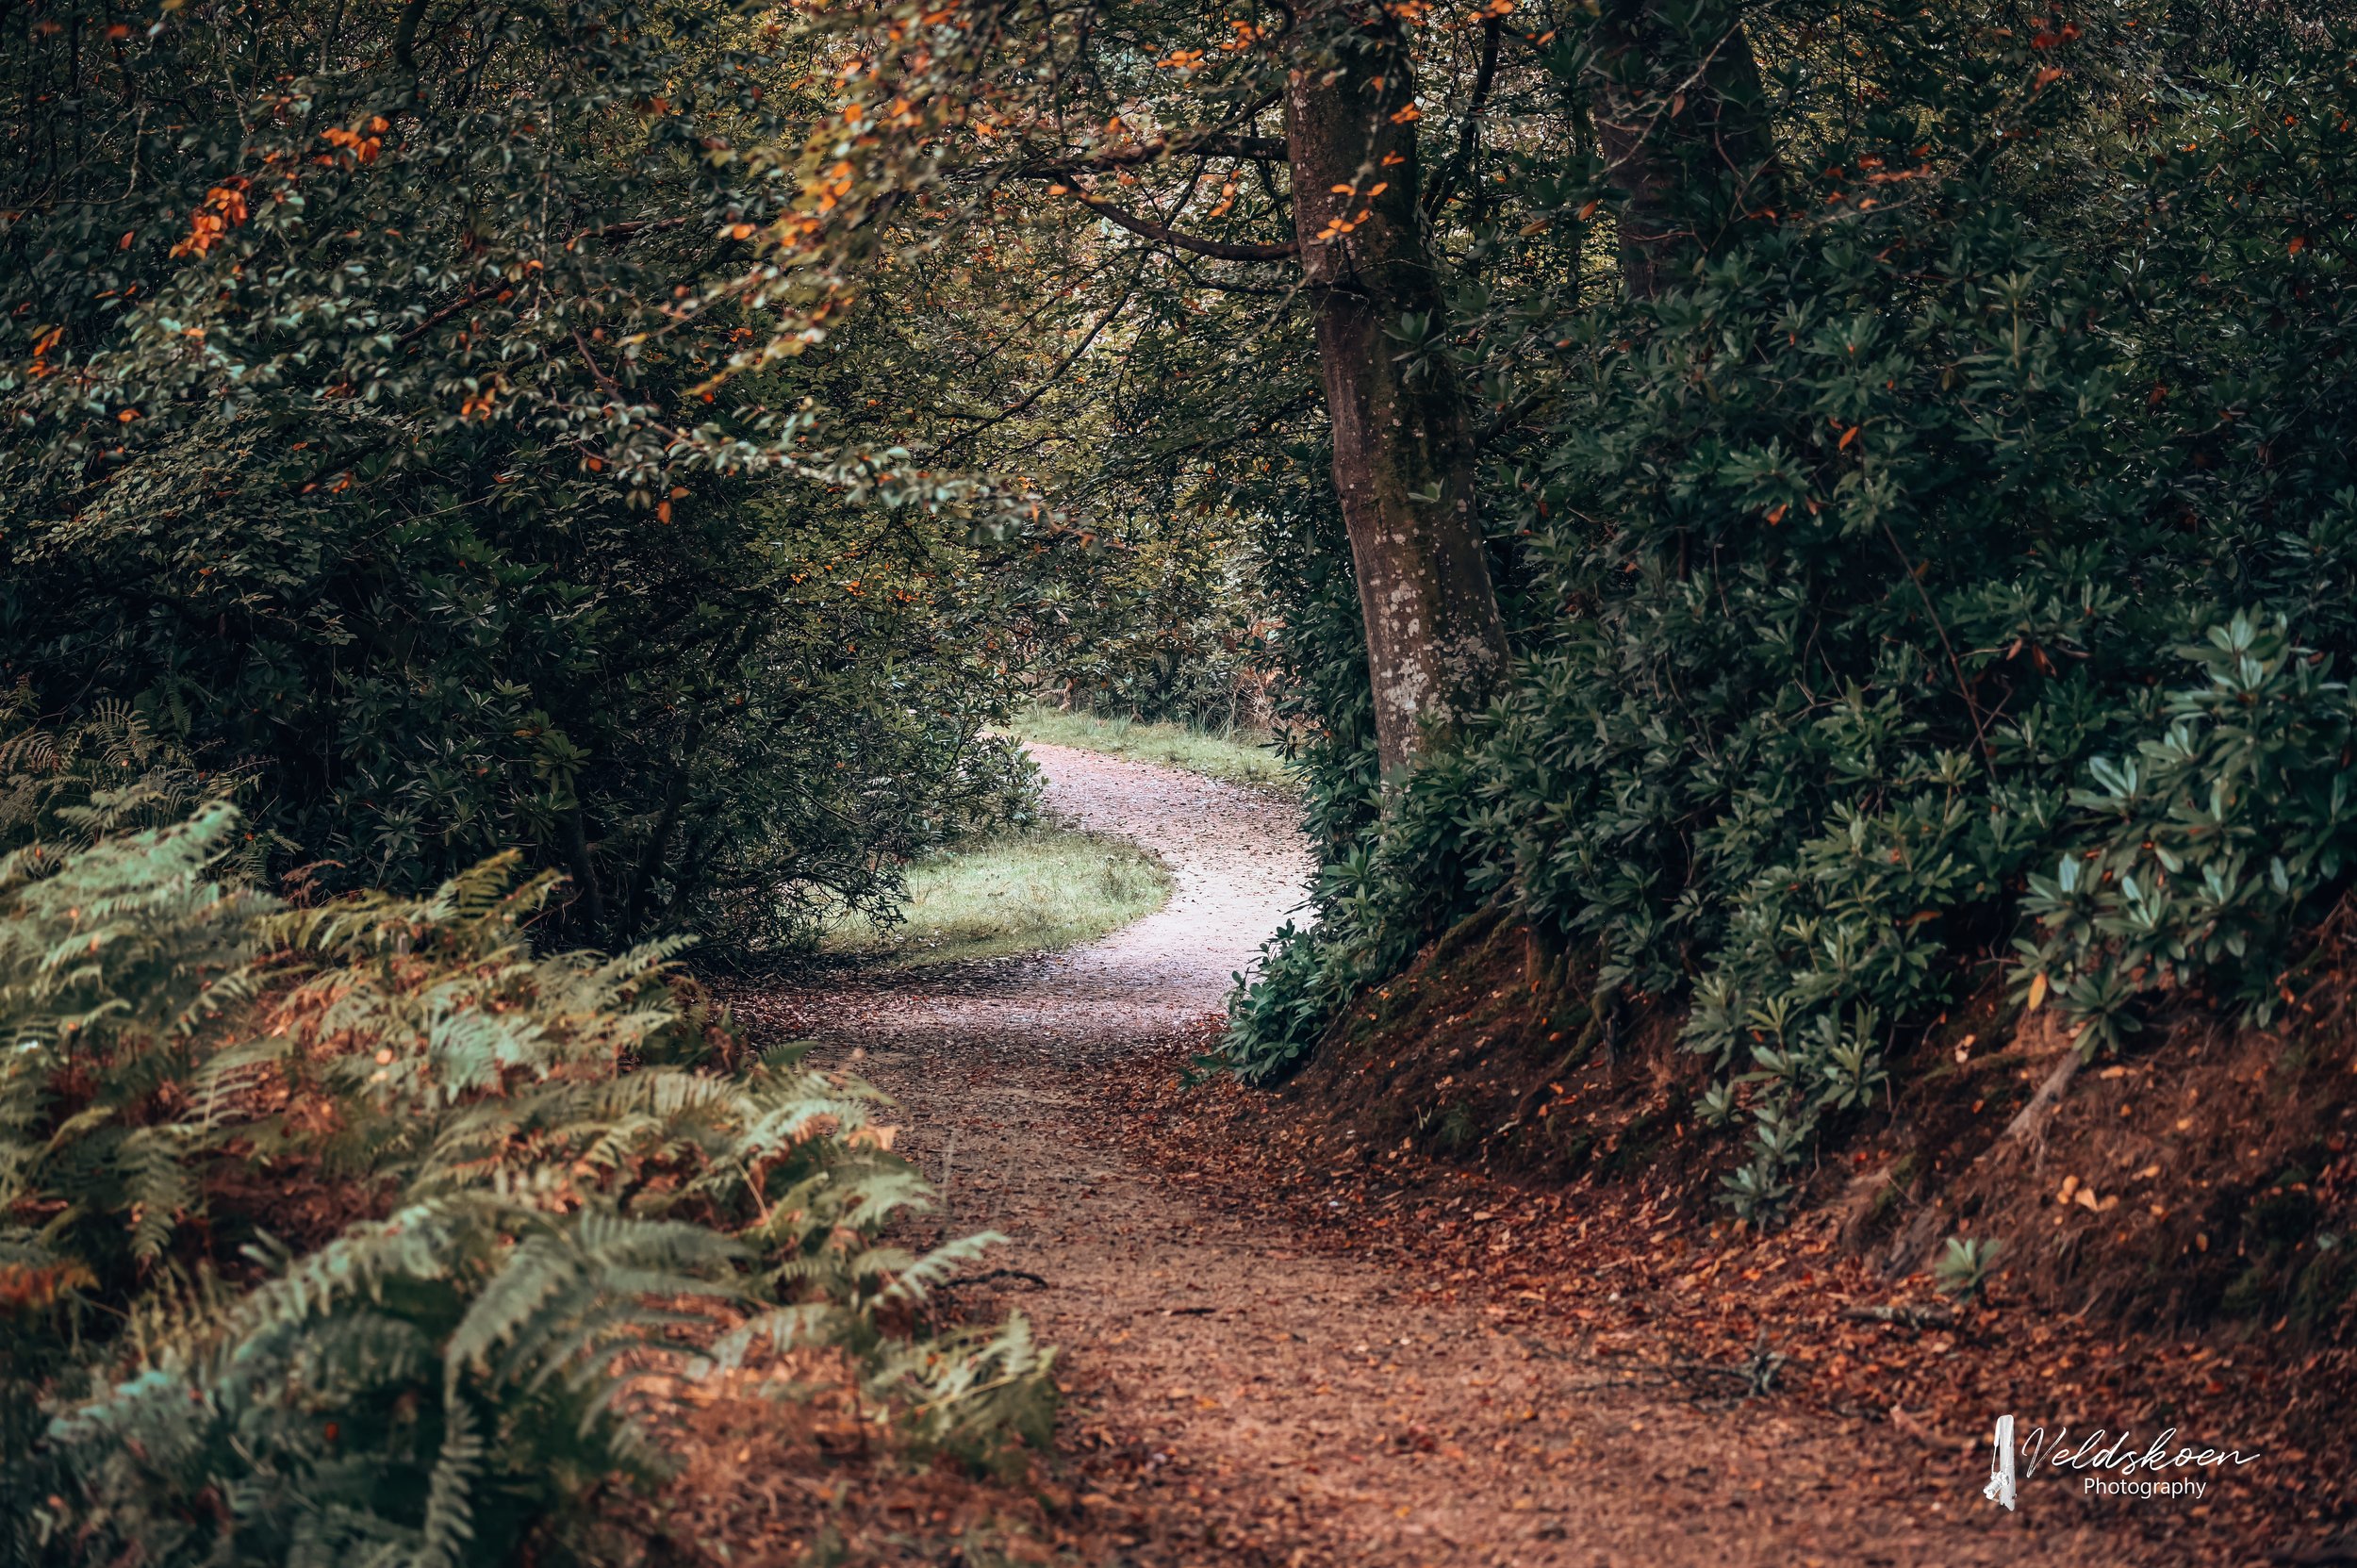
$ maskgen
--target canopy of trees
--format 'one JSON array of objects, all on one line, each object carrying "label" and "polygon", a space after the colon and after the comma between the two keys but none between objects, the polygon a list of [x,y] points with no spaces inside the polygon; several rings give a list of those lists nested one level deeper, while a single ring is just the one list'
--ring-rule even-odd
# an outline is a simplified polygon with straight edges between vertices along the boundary
[{"label": "canopy of trees", "polygon": [[861,481],[766,487],[707,449],[730,426],[786,451],[810,388],[772,379],[722,405],[698,385],[747,328],[677,304],[746,264],[746,234],[791,200],[792,187],[728,147],[785,136],[796,99],[770,29],[715,14],[501,10],[444,18],[420,4],[398,13],[169,9],[135,30],[107,10],[20,18],[18,165],[5,233],[12,433],[1,454],[12,504],[0,615],[7,670],[41,713],[124,701],[212,767],[253,770],[255,828],[323,886],[425,886],[509,845],[569,872],[568,929],[607,943],[686,930],[746,956],[793,944],[826,903],[885,899],[892,863],[1004,806],[1017,783],[1004,747],[978,738],[1009,673],[964,521],[868,508]]},{"label": "canopy of trees", "polygon": [[[11,157],[0,203],[0,656],[14,697],[6,985],[26,1052],[7,1086],[8,1245],[51,1285],[31,1312],[132,1299],[176,1241],[162,1180],[212,1146],[174,1108],[230,1068],[177,1057],[198,1018],[182,973],[54,977],[40,948],[83,932],[61,878],[131,888],[140,939],[330,966],[373,962],[398,928],[461,968],[525,959],[483,926],[486,855],[563,875],[541,933],[611,947],[693,934],[717,960],[790,953],[829,908],[885,909],[905,857],[1028,805],[1019,764],[985,726],[1043,674],[1137,712],[1208,713],[1262,650],[1296,730],[1324,868],[1313,923],[1285,935],[1234,1009],[1227,1060],[1256,1082],[1292,1070],[1344,1001],[1473,909],[1501,903],[1588,955],[1604,1008],[1673,1007],[1715,1076],[1695,1113],[1744,1150],[1724,1196],[1744,1220],[1778,1218],[1799,1166],[1873,1104],[1932,1017],[1975,994],[2055,1010],[2092,1053],[2184,1007],[2262,1022],[2296,1001],[2313,934],[2351,886],[2357,634],[2357,37],[2283,6],[2134,0],[2085,15],[1983,0],[1904,9],[1812,0],[971,1],[767,12],[703,2],[39,0],[0,24]],[[695,1218],[715,1235],[767,1203],[739,1147],[766,1112],[734,1102],[694,1136],[719,1186]],[[51,799],[103,732],[181,759],[128,797],[99,776]],[[136,1228],[130,1262],[81,1237],[60,1149]],[[369,927],[324,937],[259,889],[298,900],[378,888]],[[432,1545],[453,1416],[391,1527]],[[244,1064],[292,992],[203,1015]],[[62,1314],[37,1377],[100,1380]],[[542,1223],[485,1205],[470,1268]],[[660,1260],[687,1293],[726,1270],[703,1241]],[[382,1192],[440,1192],[431,1157],[381,1168]],[[594,999],[600,1014],[641,1006],[636,970]],[[566,1078],[564,1032],[529,1072]]]},{"label": "canopy of trees", "polygon": [[1585,10],[991,6],[834,19],[839,115],[804,144],[809,202],[769,237],[771,268],[731,295],[781,313],[748,369],[819,342],[861,302],[921,333],[1049,363],[997,411],[963,420],[949,371],[894,425],[911,450],[1051,468],[1058,500],[1108,509],[1148,495],[1251,519],[1312,749],[1313,817],[1332,857],[1317,929],[1284,943],[1239,1010],[1230,1053],[1254,1077],[1284,1070],[1344,998],[1470,907],[1500,898],[1598,954],[1605,995],[1691,1002],[1689,1042],[1722,1065],[1704,1116],[1748,1126],[1756,1152],[1728,1194],[1748,1218],[1775,1214],[1789,1166],[1883,1089],[1889,1051],[1945,1006],[1992,982],[2065,1013],[2092,1050],[2188,995],[2262,1021],[2283,1004],[2290,955],[2348,883],[2349,614],[2349,187],[2357,107],[2349,39],[2299,17],[2156,5],[2079,19],[1968,6],[1910,12],[1697,0]]}]

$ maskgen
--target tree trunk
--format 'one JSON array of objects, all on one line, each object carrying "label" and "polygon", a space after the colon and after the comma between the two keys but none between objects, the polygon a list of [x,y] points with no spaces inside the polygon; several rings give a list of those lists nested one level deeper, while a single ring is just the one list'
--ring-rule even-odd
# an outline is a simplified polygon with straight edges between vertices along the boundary
[{"label": "tree trunk", "polygon": [[1316,305],[1319,353],[1332,431],[1333,473],[1351,546],[1365,630],[1381,764],[1387,778],[1412,761],[1426,745],[1449,739],[1487,701],[1507,664],[1508,649],[1475,517],[1473,446],[1453,363],[1438,354],[1409,365],[1394,335],[1442,337],[1444,316],[1421,206],[1415,124],[1396,117],[1414,101],[1409,56],[1391,19],[1372,10],[1365,25],[1335,20],[1329,52],[1292,72],[1287,133],[1295,221],[1307,287]]},{"label": "tree trunk", "polygon": [[1621,260],[1625,288],[1637,299],[1656,298],[1694,255],[1711,250],[1730,227],[1774,205],[1779,180],[1763,82],[1736,5],[1725,2],[1678,8],[1676,25],[1663,19],[1661,0],[1605,0],[1594,28],[1597,82],[1592,111],[1600,145],[1614,184],[1628,194],[1619,218]]}]

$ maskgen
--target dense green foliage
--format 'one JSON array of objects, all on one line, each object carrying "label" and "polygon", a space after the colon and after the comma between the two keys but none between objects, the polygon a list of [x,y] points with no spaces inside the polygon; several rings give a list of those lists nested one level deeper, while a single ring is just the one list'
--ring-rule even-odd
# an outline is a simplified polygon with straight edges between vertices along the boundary
[{"label": "dense green foliage", "polygon": [[791,948],[830,906],[889,907],[897,863],[1006,809],[1022,786],[1006,748],[978,737],[1014,687],[992,588],[964,516],[886,502],[860,473],[809,449],[812,394],[845,399],[863,374],[857,344],[712,394],[700,383],[748,333],[741,311],[680,305],[748,263],[746,237],[799,191],[759,149],[794,140],[808,44],[693,4],[455,14],[171,4],[132,25],[106,8],[43,7],[4,62],[16,189],[0,219],[0,397],[8,413],[0,463],[11,510],[0,536],[0,667],[37,710],[73,722],[105,701],[128,704],[208,768],[255,771],[249,809],[278,870],[306,864],[319,884],[420,890],[509,846],[572,877],[562,923],[578,939],[624,944],[654,933],[699,932],[716,957]]},{"label": "dense green foliage", "polygon": [[[1466,359],[1529,416],[1492,451],[1498,560],[1519,619],[1520,669],[1475,740],[1376,808],[1346,700],[1319,777],[1327,822],[1356,826],[1327,867],[1319,926],[1284,943],[1239,1009],[1229,1052],[1255,1078],[1296,1061],[1336,1002],[1477,902],[1499,898],[1600,952],[1604,994],[1691,1001],[1688,1042],[1722,1066],[1703,1114],[1750,1124],[1755,1153],[1729,1195],[1746,1215],[1772,1214],[1790,1191],[1785,1175],[1826,1127],[1881,1098],[1889,1058],[1949,1004],[2002,977],[2031,1006],[2054,997],[2096,1049],[2168,995],[2206,997],[2262,1020],[2280,1003],[2298,940],[2344,893],[2353,866],[2349,790],[2357,498],[2350,181],[2357,176],[2357,69],[2348,41],[2254,25],[2232,39],[2171,36],[2134,12],[2102,37],[1890,24],[1851,72],[1818,73],[1797,46],[1777,72],[1792,218],[1745,228],[1650,303],[1507,293],[1476,274],[1461,282]],[[1753,20],[1769,60],[1806,8],[1767,6]]]},{"label": "dense green foliage", "polygon": [[662,1396],[643,1378],[728,1362],[757,1342],[830,1349],[877,1413],[924,1443],[972,1448],[1010,1427],[1035,1429],[1047,1363],[1022,1323],[930,1337],[909,1331],[912,1307],[994,1237],[973,1236],[918,1257],[876,1239],[892,1216],[928,1206],[928,1189],[869,1130],[874,1093],[782,1049],[750,1065],[725,1019],[666,973],[667,949],[534,954],[530,930],[552,888],[494,859],[418,900],[371,894],[290,909],[235,876],[240,817],[217,800],[184,821],[59,847],[22,841],[0,867],[0,1547],[10,1560],[510,1562],[519,1551],[597,1561],[596,1521],[565,1506],[608,1478],[660,1472]]},{"label": "dense green foliage", "polygon": [[1041,701],[1070,711],[1123,719],[1180,724],[1219,733],[1266,727],[1274,716],[1267,647],[1275,629],[1256,612],[1255,574],[1248,543],[1238,526],[1205,526],[1192,512],[1139,520],[1137,538],[1096,539],[1060,571],[1044,572],[1022,624],[1034,687]]}]

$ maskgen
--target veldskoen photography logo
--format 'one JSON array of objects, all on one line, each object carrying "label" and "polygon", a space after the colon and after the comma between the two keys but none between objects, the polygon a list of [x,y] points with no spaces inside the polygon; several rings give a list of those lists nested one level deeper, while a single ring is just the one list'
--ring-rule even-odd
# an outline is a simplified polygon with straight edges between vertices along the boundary
[{"label": "veldskoen photography logo", "polygon": [[2147,1443],[2127,1429],[2116,1436],[2101,1427],[2076,1441],[2068,1426],[2052,1432],[2042,1424],[2017,1437],[2016,1415],[2004,1412],[1995,1419],[1991,1473],[1983,1496],[2011,1511],[2016,1509],[2018,1480],[2035,1475],[2041,1464],[2081,1474],[2083,1494],[2199,1499],[2205,1496],[2220,1468],[2247,1466],[2261,1457],[2260,1453],[2183,1443],[2175,1427],[2165,1428]]}]

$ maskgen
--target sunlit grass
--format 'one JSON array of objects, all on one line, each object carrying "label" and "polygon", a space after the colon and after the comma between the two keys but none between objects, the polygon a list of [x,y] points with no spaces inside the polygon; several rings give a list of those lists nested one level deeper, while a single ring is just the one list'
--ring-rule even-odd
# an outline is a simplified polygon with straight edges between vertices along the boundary
[{"label": "sunlit grass", "polygon": [[1089,750],[1128,759],[1176,767],[1228,782],[1271,792],[1294,793],[1298,786],[1264,733],[1238,730],[1221,734],[1170,723],[1144,722],[1035,707],[1020,713],[1013,728],[1023,740]]},{"label": "sunlit grass", "polygon": [[917,862],[910,868],[906,923],[883,931],[862,918],[845,919],[823,939],[821,950],[893,967],[970,961],[1071,946],[1105,934],[1162,907],[1171,893],[1169,874],[1153,857],[1124,840],[1053,826],[990,837]]}]

